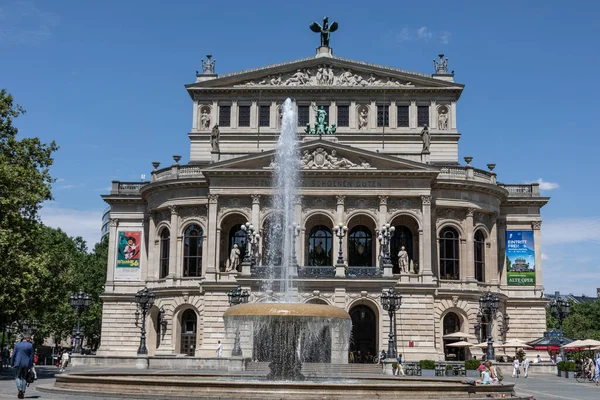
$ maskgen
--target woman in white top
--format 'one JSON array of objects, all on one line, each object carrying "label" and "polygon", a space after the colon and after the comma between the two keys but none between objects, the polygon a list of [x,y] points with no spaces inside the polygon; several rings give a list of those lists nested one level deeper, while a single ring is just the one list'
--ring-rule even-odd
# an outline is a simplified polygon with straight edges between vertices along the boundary
[{"label": "woman in white top", "polygon": [[515,358],[513,362],[513,372],[512,377],[519,377],[520,369],[519,371],[520,365],[518,358]]}]

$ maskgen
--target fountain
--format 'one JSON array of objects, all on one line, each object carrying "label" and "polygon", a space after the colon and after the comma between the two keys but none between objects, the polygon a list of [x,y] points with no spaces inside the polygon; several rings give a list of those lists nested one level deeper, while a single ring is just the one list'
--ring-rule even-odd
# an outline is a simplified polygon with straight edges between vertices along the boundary
[{"label": "fountain", "polygon": [[301,344],[319,341],[319,334],[328,329],[336,338],[335,343],[342,343],[341,354],[347,354],[347,347],[351,326],[351,319],[347,312],[337,307],[327,305],[298,303],[295,297],[294,279],[296,268],[293,249],[295,237],[293,230],[294,224],[294,203],[298,193],[300,157],[297,147],[297,119],[293,101],[288,98],[283,105],[282,127],[276,152],[273,182],[274,193],[271,206],[280,214],[279,223],[271,224],[269,234],[270,240],[267,255],[269,273],[263,284],[263,290],[273,291],[276,278],[275,264],[279,262],[279,280],[277,280],[281,303],[273,296],[268,303],[241,304],[233,306],[224,313],[224,318],[228,332],[238,332],[241,326],[251,326],[255,332],[259,332],[267,338],[261,343],[270,362],[268,379],[277,380],[304,380],[301,372],[303,356]]}]

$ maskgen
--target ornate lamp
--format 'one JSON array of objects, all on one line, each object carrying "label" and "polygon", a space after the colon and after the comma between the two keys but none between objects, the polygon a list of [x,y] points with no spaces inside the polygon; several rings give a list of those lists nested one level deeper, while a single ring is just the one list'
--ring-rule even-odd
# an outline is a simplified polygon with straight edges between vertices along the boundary
[{"label": "ornate lamp", "polygon": [[80,325],[81,315],[84,311],[88,309],[90,305],[90,300],[89,296],[80,289],[78,293],[72,293],[69,298],[69,302],[74,311],[77,313],[77,324],[73,331],[74,335],[75,342],[74,344],[73,353],[81,353],[83,335],[83,332]]},{"label": "ornate lamp", "polygon": [[492,330],[492,323],[499,308],[499,300],[498,296],[488,291],[485,295],[481,296],[479,300],[480,308],[480,312],[487,317],[487,345],[486,360],[495,360],[495,354],[493,345]]},{"label": "ornate lamp", "polygon": [[[146,287],[136,293],[134,299],[137,306],[141,312],[142,317],[141,324],[141,331],[140,344],[136,354],[140,355],[144,355],[148,353],[146,345],[146,329],[145,325],[146,317],[148,311],[154,303],[155,298],[155,294]],[[137,323],[137,316],[136,321]]]},{"label": "ornate lamp", "polygon": [[558,320],[560,328],[560,342],[561,356],[564,361],[565,359],[563,343],[564,341],[563,326],[563,321],[567,318],[570,313],[570,302],[562,297],[557,290],[554,297],[550,302],[550,311],[552,316]]},{"label": "ornate lamp", "polygon": [[387,223],[382,226],[379,234],[378,239],[381,245],[383,250],[383,254],[382,263],[384,265],[391,265],[390,250],[390,241],[395,231],[395,227],[389,225],[391,224]]},{"label": "ornate lamp", "polygon": [[346,234],[347,234],[348,228],[341,221],[338,225],[333,228],[335,235],[338,237],[339,241],[339,247],[338,256],[336,264],[340,265],[344,263],[342,247],[342,241]]},{"label": "ornate lamp", "polygon": [[397,357],[396,348],[396,343],[395,339],[396,335],[396,326],[394,322],[395,320],[394,316],[396,311],[398,310],[401,304],[402,296],[391,288],[386,291],[384,290],[381,294],[381,303],[384,310],[388,311],[390,319],[390,327],[388,343],[388,357],[395,359]]}]

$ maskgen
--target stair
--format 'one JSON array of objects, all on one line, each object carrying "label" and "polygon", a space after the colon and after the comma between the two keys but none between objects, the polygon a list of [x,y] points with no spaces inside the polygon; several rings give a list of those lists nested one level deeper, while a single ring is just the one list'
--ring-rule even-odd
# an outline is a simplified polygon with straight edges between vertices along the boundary
[{"label": "stair", "polygon": [[[302,369],[302,374],[309,376],[336,375],[364,375],[368,374],[379,375],[383,374],[381,365],[375,364],[350,363],[346,364],[313,363],[304,363]],[[269,371],[268,362],[249,362],[246,367],[246,371],[251,372],[255,372],[267,374]]]}]

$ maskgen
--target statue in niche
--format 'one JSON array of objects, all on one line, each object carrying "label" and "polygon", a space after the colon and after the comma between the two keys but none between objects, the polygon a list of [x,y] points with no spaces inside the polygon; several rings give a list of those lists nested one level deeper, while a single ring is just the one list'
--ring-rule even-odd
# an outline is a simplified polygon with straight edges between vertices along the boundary
[{"label": "statue in niche", "polygon": [[238,267],[240,263],[239,259],[240,257],[240,251],[237,244],[234,244],[234,245],[230,253],[229,259],[228,259],[226,268],[226,272],[235,271],[237,271]]},{"label": "statue in niche", "polygon": [[446,108],[442,108],[439,115],[438,120],[438,128],[441,130],[447,130],[448,128],[448,112]]},{"label": "statue in niche", "polygon": [[422,152],[429,153],[430,143],[430,135],[429,131],[428,126],[429,125],[425,124],[423,130],[421,131],[421,135],[423,143],[423,147]]},{"label": "statue in niche", "polygon": [[219,128],[218,124],[215,124],[212,130],[211,135],[211,144],[212,152],[220,152],[219,142],[220,134]]},{"label": "statue in niche", "polygon": [[398,261],[401,272],[405,273],[409,272],[409,257],[407,252],[404,246],[402,246],[398,254]]},{"label": "statue in niche", "polygon": [[358,126],[359,130],[362,130],[367,129],[368,125],[368,112],[367,107],[362,107],[360,111],[359,112],[359,122]]},{"label": "statue in niche", "polygon": [[210,116],[207,109],[203,108],[201,112],[200,119],[200,130],[207,130],[209,129],[210,121]]}]

